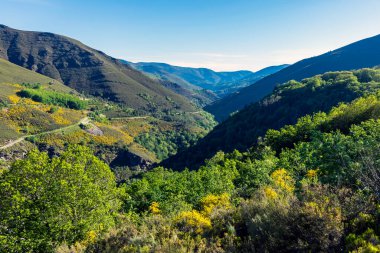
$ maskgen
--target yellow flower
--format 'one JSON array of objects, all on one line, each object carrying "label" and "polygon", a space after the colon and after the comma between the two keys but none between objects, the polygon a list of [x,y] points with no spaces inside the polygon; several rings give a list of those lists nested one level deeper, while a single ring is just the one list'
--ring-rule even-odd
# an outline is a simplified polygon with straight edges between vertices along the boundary
[{"label": "yellow flower", "polygon": [[91,230],[92,231],[87,232],[86,236],[86,240],[85,241],[89,243],[91,243],[95,242],[95,241],[97,237],[97,233],[95,231]]},{"label": "yellow flower", "polygon": [[181,212],[175,220],[176,220],[177,224],[182,224],[184,229],[193,231],[198,234],[200,234],[209,229],[212,227],[210,219],[206,217],[196,210],[190,210],[192,211],[187,211]]},{"label": "yellow flower", "polygon": [[210,194],[202,198],[200,202],[202,206],[203,211],[201,212],[206,215],[208,215],[207,216],[211,214],[213,210],[217,207],[222,207],[226,209],[231,208],[231,204],[230,202],[229,195],[226,193],[224,193],[220,195],[216,195]]},{"label": "yellow flower", "polygon": [[8,97],[9,101],[13,104],[17,104],[20,100],[20,99],[21,98],[16,95],[11,95],[9,96]]},{"label": "yellow flower", "polygon": [[318,170],[308,170],[306,176],[309,178],[315,178],[317,176]]},{"label": "yellow flower", "polygon": [[149,208],[150,212],[153,214],[158,214],[162,211],[159,209],[159,203],[157,202],[152,202],[152,203]]},{"label": "yellow flower", "polygon": [[264,192],[267,198],[272,199],[272,200],[277,198],[278,196],[277,192],[271,187],[268,186],[264,188]]},{"label": "yellow flower", "polygon": [[287,192],[293,192],[295,187],[294,186],[295,183],[294,180],[285,169],[278,169],[271,174],[271,178],[273,179],[275,185],[281,189],[286,191]]}]

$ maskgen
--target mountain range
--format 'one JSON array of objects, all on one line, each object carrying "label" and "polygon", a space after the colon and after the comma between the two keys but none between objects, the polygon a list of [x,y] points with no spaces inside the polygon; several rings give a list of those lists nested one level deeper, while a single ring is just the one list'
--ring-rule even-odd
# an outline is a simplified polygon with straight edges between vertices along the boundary
[{"label": "mountain range", "polygon": [[118,102],[138,110],[149,111],[154,107],[161,109],[179,109],[185,111],[194,111],[195,107],[185,98],[165,87],[155,80],[109,56],[102,52],[89,47],[74,39],[64,36],[43,32],[36,32],[16,30],[0,24],[0,57],[13,63],[57,80],[74,89],[81,93],[101,97],[111,101]]},{"label": "mountain range", "polygon": [[122,61],[128,64],[134,68],[157,78],[168,82],[175,83],[188,90],[198,90],[202,89],[209,90],[216,94],[218,97],[222,97],[235,91],[243,87],[250,85],[267,76],[277,72],[290,65],[285,64],[277,66],[271,66],[255,72],[243,70],[239,71],[223,72],[219,72],[204,68],[196,68],[175,66],[164,63],[148,62],[142,62],[134,63],[126,61]]},{"label": "mountain range", "polygon": [[258,101],[270,94],[277,85],[290,80],[299,80],[329,71],[349,70],[369,67],[373,67],[380,64],[380,35],[362,40],[343,47],[318,56],[302,60],[285,68],[278,72],[264,78],[257,82],[205,107],[206,110],[214,115],[218,121],[224,121],[230,114],[239,110],[250,104]]}]

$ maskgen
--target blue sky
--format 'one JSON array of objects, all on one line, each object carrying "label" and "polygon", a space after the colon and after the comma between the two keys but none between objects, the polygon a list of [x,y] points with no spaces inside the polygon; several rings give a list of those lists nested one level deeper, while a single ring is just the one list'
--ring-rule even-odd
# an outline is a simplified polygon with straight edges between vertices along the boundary
[{"label": "blue sky", "polygon": [[165,62],[176,65],[196,67],[206,67],[217,70],[237,70],[242,69],[257,70],[266,66],[287,63],[293,63],[304,58],[314,56],[364,38],[380,34],[380,0],[102,0],[1,0],[1,10],[0,23],[19,29],[52,32],[69,36],[79,40],[114,57],[135,61],[148,61]]}]

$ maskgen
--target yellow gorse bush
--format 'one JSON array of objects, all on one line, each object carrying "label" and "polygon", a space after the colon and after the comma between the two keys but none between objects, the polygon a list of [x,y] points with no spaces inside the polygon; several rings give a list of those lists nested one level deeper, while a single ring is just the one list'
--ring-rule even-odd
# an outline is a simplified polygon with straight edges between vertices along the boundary
[{"label": "yellow gorse bush", "polygon": [[196,210],[186,211],[180,213],[175,219],[175,221],[180,228],[188,232],[194,232],[197,234],[201,234],[207,230],[212,228],[211,215],[214,210],[218,208],[228,209],[232,207],[230,200],[230,196],[226,193],[222,193],[224,194],[218,195],[210,194],[202,198],[200,201],[201,211]]},{"label": "yellow gorse bush", "polygon": [[206,215],[210,215],[214,209],[218,207],[221,208],[227,209],[231,208],[230,197],[227,193],[224,193],[220,195],[215,195],[211,194],[206,196],[203,198],[202,198],[200,202],[203,210],[202,211],[203,214]]},{"label": "yellow gorse bush", "polygon": [[203,215],[203,214],[196,210],[190,210],[192,211],[187,211],[181,212],[175,220],[177,224],[181,227],[182,227],[182,230],[185,230],[189,232],[194,232],[198,234],[202,233],[206,230],[211,229],[212,226],[210,218],[207,217]]},{"label": "yellow gorse bush", "polygon": [[285,169],[278,169],[271,174],[271,177],[273,181],[275,186],[282,190],[286,191],[287,192],[293,192],[295,188],[294,186],[295,182],[294,180]]},{"label": "yellow gorse bush", "polygon": [[277,198],[278,196],[277,192],[271,187],[269,186],[265,187],[264,186],[264,191],[265,195],[267,198],[272,200]]},{"label": "yellow gorse bush", "polygon": [[159,208],[159,203],[157,202],[152,202],[152,203],[149,208],[150,212],[153,214],[160,214],[161,212],[161,210]]},{"label": "yellow gorse bush", "polygon": [[11,102],[9,103],[16,104],[20,101],[20,97],[19,97],[16,95],[9,95],[8,98],[8,100]]}]

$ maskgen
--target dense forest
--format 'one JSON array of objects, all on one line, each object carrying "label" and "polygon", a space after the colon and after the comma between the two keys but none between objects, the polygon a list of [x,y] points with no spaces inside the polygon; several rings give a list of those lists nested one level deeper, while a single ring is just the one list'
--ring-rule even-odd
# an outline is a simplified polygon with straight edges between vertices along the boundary
[{"label": "dense forest", "polygon": [[257,144],[258,137],[263,136],[268,129],[278,129],[288,124],[294,124],[298,118],[308,114],[320,111],[325,112],[342,102],[349,102],[356,98],[368,94],[375,94],[379,91],[380,75],[380,69],[363,69],[355,71],[330,72],[305,79],[299,82],[292,80],[278,86],[273,93],[262,100],[245,108],[229,118],[214,128],[206,137],[202,139],[194,146],[174,156],[163,162],[163,166],[168,166],[180,170],[186,167],[193,169],[202,164],[205,159],[211,158],[214,154],[220,150],[227,152],[231,152],[235,149],[244,151],[252,146]]},{"label": "dense forest", "polygon": [[[173,171],[169,167],[157,167],[137,177],[130,177],[118,183],[109,165],[94,155],[94,151],[77,143],[64,147],[62,153],[51,155],[36,149],[1,172],[0,181],[1,200],[0,201],[0,252],[288,252],[376,252],[380,250],[380,187],[380,118],[379,70],[365,69],[356,71],[327,73],[298,82],[292,81],[278,87],[275,92],[260,103],[247,108],[230,119],[235,120],[250,116],[245,123],[257,124],[255,128],[246,128],[246,134],[233,127],[236,138],[245,149],[235,150],[234,141],[224,136],[219,137],[231,143],[231,149],[217,152],[202,165],[191,170]],[[162,146],[159,153],[164,157],[171,151],[170,146],[160,145],[160,135],[152,131],[137,137],[139,143],[146,142],[148,147]],[[192,141],[191,137],[178,141],[178,137],[171,132],[168,143],[180,143],[185,146]]]}]

